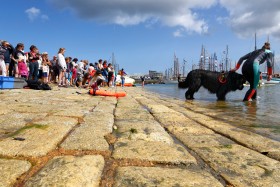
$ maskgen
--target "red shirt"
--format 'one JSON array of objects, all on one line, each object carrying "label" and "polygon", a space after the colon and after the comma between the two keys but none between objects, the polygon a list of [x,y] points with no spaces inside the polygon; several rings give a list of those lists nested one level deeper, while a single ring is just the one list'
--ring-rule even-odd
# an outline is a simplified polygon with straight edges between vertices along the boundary
[{"label": "red shirt", "polygon": [[72,78],[75,79],[77,78],[77,70],[78,69],[74,68],[72,70]]}]

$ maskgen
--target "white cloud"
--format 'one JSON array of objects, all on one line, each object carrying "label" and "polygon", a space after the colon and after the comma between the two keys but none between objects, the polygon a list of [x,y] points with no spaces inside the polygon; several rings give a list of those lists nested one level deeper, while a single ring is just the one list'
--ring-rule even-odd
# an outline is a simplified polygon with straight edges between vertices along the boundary
[{"label": "white cloud", "polygon": [[174,27],[178,27],[185,30],[183,32],[189,32],[204,33],[208,32],[208,24],[195,13],[191,10],[196,9],[206,9],[216,4],[218,0],[156,0],[152,1],[148,0],[100,0],[85,0],[81,1],[77,0],[49,0],[60,9],[71,9],[75,12],[82,18],[97,21],[103,23],[111,23],[125,26],[143,23],[149,26],[153,23],[160,23],[167,26]]},{"label": "white cloud", "polygon": [[229,14],[229,24],[232,28],[235,33],[241,37],[245,37],[252,36],[256,31],[260,35],[268,35],[276,37],[276,38],[280,38],[280,8],[279,10],[280,4],[280,0],[272,0],[268,1],[264,0],[250,0],[246,1],[242,0],[230,0],[232,1],[224,0],[220,0],[220,4],[228,10]]},{"label": "white cloud", "polygon": [[173,34],[174,37],[183,37],[182,30],[176,30]]},{"label": "white cloud", "polygon": [[[214,15],[218,18],[217,21],[223,24],[227,24],[235,33],[241,37],[250,37],[256,32],[260,35],[269,35],[280,38],[280,0],[245,0],[164,0],[81,0],[48,0],[60,9],[71,9],[79,16],[84,19],[92,20],[104,23],[109,23],[118,24],[123,26],[140,24],[142,23],[149,27],[153,24],[161,24],[167,26],[176,28],[175,35],[181,33],[198,33],[200,34],[207,33],[210,23],[207,22],[208,17],[203,17],[196,11],[201,11],[209,9],[215,6],[219,6],[225,8],[229,14],[222,18],[221,15]],[[177,29],[183,29],[178,32]]]},{"label": "white cloud", "polygon": [[49,17],[46,15],[41,15],[41,19],[45,21],[49,20]]},{"label": "white cloud", "polygon": [[37,19],[40,19],[44,21],[49,20],[49,17],[47,15],[43,14],[41,14],[41,10],[37,8],[33,7],[30,8],[26,10],[25,11],[25,12],[27,15],[30,21],[33,21]]},{"label": "white cloud", "polygon": [[34,21],[38,16],[39,18],[40,13],[41,13],[40,9],[34,8],[36,7],[33,7],[28,9],[24,12],[27,13],[28,17],[30,21]]}]

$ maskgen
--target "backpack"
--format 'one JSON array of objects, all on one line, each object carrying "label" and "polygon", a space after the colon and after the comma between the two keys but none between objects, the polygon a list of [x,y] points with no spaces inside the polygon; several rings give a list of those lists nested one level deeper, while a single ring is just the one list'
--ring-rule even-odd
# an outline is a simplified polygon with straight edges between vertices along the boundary
[{"label": "backpack", "polygon": [[51,90],[51,88],[48,84],[40,82],[41,81],[30,80],[25,81],[27,82],[28,86],[30,89],[39,90]]}]

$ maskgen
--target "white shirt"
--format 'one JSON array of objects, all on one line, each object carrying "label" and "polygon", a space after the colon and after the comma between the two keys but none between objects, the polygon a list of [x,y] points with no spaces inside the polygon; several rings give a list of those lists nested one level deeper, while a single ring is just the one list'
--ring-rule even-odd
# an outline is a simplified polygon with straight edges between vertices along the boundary
[{"label": "white shirt", "polygon": [[57,57],[58,63],[58,65],[64,69],[66,69],[66,64],[65,57],[60,53],[57,55],[58,59]]}]

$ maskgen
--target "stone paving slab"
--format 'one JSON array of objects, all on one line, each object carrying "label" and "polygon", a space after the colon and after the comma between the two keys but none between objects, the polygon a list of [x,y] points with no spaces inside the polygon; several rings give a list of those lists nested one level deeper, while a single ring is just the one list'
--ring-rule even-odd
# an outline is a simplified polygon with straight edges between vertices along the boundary
[{"label": "stone paving slab", "polygon": [[187,146],[192,149],[199,147],[214,147],[218,146],[225,147],[229,147],[233,144],[237,144],[236,143],[227,138],[224,137],[218,134],[211,134],[201,135],[203,134],[197,135],[188,135],[184,133],[178,132],[174,132],[175,136],[182,142]]},{"label": "stone paving slab", "polygon": [[115,115],[116,119],[121,120],[137,120],[135,121],[142,120],[154,120],[154,118],[148,111],[144,110],[138,110],[140,109],[132,110],[126,110],[122,107],[118,106],[115,111]]},{"label": "stone paving slab", "polygon": [[86,96],[84,95],[82,96],[78,94],[78,95],[74,93],[71,95],[69,95],[65,97],[66,100],[70,100],[75,102],[76,103],[78,102],[76,101],[81,101],[88,102],[90,100],[94,101],[92,100],[96,101],[92,103],[95,103],[97,105],[99,101],[100,100],[94,99],[93,100],[91,96]]},{"label": "stone paving slab", "polygon": [[135,186],[164,187],[169,187],[173,186],[180,187],[187,187],[185,186],[191,187],[203,186],[220,187],[224,186],[216,179],[210,174],[205,171],[193,171],[185,169],[166,168],[154,167],[121,167],[117,169],[116,180],[114,187],[130,187]]},{"label": "stone paving slab", "polygon": [[27,161],[22,160],[6,159],[0,159],[0,187],[12,187],[13,185],[17,180],[17,178],[26,172],[31,168],[31,163]]},{"label": "stone paving slab", "polygon": [[139,111],[143,110],[143,107],[140,105],[139,104],[134,98],[130,98],[128,99],[118,100],[118,107],[120,107],[124,109],[125,110],[130,110],[128,111],[132,110],[130,111],[137,110],[137,111],[141,110]]},{"label": "stone paving slab", "polygon": [[43,125],[50,125],[48,126],[57,125],[68,126],[72,127],[76,125],[78,123],[78,119],[76,118],[61,116],[56,116],[50,115],[42,119],[36,120],[33,121],[34,124]]},{"label": "stone paving slab", "polygon": [[179,113],[177,112],[172,109],[171,109],[168,107],[164,105],[160,104],[156,104],[150,103],[152,104],[147,104],[147,106],[150,110],[152,114],[159,113],[177,113],[175,114]]},{"label": "stone paving slab", "polygon": [[9,109],[12,109],[14,111],[24,113],[48,113],[58,107],[56,107],[52,105],[33,104],[31,103],[20,103],[18,104],[12,104],[5,106]]},{"label": "stone paving slab", "polygon": [[[73,126],[77,124],[77,120],[72,118],[62,117],[56,119],[52,119],[50,116],[46,121],[42,120],[40,123],[31,125],[21,130],[16,134],[12,137],[6,138],[0,141],[0,154],[6,156],[41,156],[45,155],[49,152],[57,147],[57,145],[63,138],[73,127]],[[24,141],[13,140],[13,137],[17,137],[24,138]],[[64,120],[59,122],[54,123],[57,119]]]},{"label": "stone paving slab", "polygon": [[[177,106],[173,104],[173,109],[177,109],[175,110],[185,115],[189,118],[198,122],[209,128],[218,132],[244,145],[249,148],[256,150],[259,152],[266,153],[272,157],[279,160],[280,154],[280,142],[276,141],[248,131],[235,127],[227,123],[213,119],[214,118],[198,113],[194,112],[183,107]],[[149,99],[141,97],[135,99],[144,104],[150,109],[153,107],[153,103],[157,102],[158,104],[162,103],[165,104],[168,102],[162,100],[158,97],[153,96],[154,100],[150,101]],[[161,108],[154,107],[155,117],[157,112],[156,110],[161,111]],[[176,118],[170,114],[165,118],[171,119]],[[164,119],[160,113],[161,117],[162,118],[158,118],[159,120]]]},{"label": "stone paving slab", "polygon": [[[68,150],[89,150],[108,151],[109,149],[109,145],[105,139],[104,137],[108,134],[112,133],[113,129],[114,121],[114,116],[111,112],[107,112],[103,113],[98,110],[96,111],[94,108],[93,112],[91,112],[84,117],[84,122],[71,133],[65,140],[61,145],[62,148]],[[102,106],[103,109],[106,106]]]},{"label": "stone paving slab", "polygon": [[8,109],[7,110],[6,105],[2,105],[4,104],[0,105],[0,116],[1,114],[0,119],[1,117],[0,122],[2,118],[1,116],[4,114],[7,114],[13,111],[10,109]]},{"label": "stone paving slab", "polygon": [[201,125],[179,113],[170,113],[168,114],[164,113],[162,114],[155,114],[154,116],[161,124],[167,128],[172,132],[175,131],[179,131],[183,133],[192,134],[197,134],[195,135],[202,134],[214,134],[214,131]]},{"label": "stone paving slab", "polygon": [[51,187],[56,186],[79,187],[77,186],[90,187],[98,187],[100,182],[102,172],[104,165],[104,158],[101,156],[92,156],[89,155],[85,156],[77,157],[71,156],[55,157],[50,161],[46,165],[46,166],[27,182],[25,186],[27,187],[42,186],[47,186]]},{"label": "stone paving slab", "polygon": [[98,114],[103,114],[108,113],[113,114],[115,107],[115,105],[114,104],[106,103],[107,102],[103,103],[105,102],[101,103],[93,109],[95,110],[93,111],[100,113]]},{"label": "stone paving slab", "polygon": [[94,131],[99,132],[100,135],[104,136],[110,133],[112,133],[112,128],[114,124],[114,115],[111,113],[105,113],[101,115],[100,114],[100,113],[95,111],[91,113],[90,113],[83,118],[85,124],[87,124],[91,125]]},{"label": "stone paving slab", "polygon": [[229,145],[231,146],[211,147],[199,147],[193,149],[207,162],[208,162],[213,169],[220,173],[220,175],[233,185],[236,186],[274,186],[272,187],[280,186],[280,162],[273,159],[267,157],[257,152],[244,147],[239,145]]},{"label": "stone paving slab", "polygon": [[251,148],[260,152],[275,152],[280,150],[280,142],[276,141],[248,131],[235,127],[223,122],[219,122],[211,118],[201,114],[197,114],[191,111],[185,109],[184,113],[186,113],[190,118],[195,119],[200,123],[214,130],[231,138],[232,139],[237,141],[241,143],[247,147]]},{"label": "stone paving slab", "polygon": [[4,115],[1,116],[0,129],[1,130],[5,131],[5,133],[12,132],[23,127],[28,123],[29,123],[33,120],[40,119],[46,116],[48,114],[46,113],[42,113],[34,115],[34,113],[21,113],[14,112]]},{"label": "stone paving slab", "polygon": [[136,140],[155,141],[159,141],[164,142],[168,144],[173,144],[173,140],[169,134],[164,130],[158,122],[150,120],[148,121],[136,121],[132,123],[129,121],[121,120],[119,120],[114,123],[118,127],[116,131],[117,135],[122,138],[129,138],[132,140]]},{"label": "stone paving slab", "polygon": [[69,109],[70,108],[61,109],[58,111],[54,113],[53,114],[53,115],[58,116],[62,116],[75,117],[82,118],[84,115],[89,113],[90,112],[88,108],[84,108],[84,110],[82,107],[74,106],[76,107],[72,107]]},{"label": "stone paving slab", "polygon": [[62,148],[68,150],[91,150],[108,151],[109,149],[109,145],[105,139],[103,134],[99,132],[101,131],[96,130],[96,127],[93,123],[92,125],[88,124],[81,124],[81,126],[75,129],[65,140],[61,145]]},{"label": "stone paving slab", "polygon": [[268,156],[277,160],[280,161],[280,150],[276,151],[271,151],[267,153]]},{"label": "stone paving slab", "polygon": [[162,142],[150,141],[136,140],[138,141],[132,141],[124,139],[119,139],[114,145],[113,157],[116,159],[138,159],[144,161],[154,161],[160,163],[186,164],[197,164],[196,159],[192,156],[190,154],[185,148],[177,144],[174,144],[170,145]]}]

